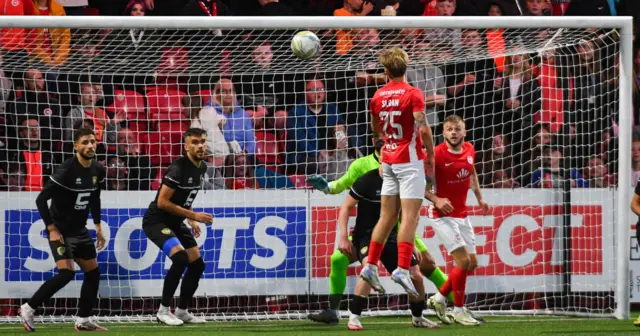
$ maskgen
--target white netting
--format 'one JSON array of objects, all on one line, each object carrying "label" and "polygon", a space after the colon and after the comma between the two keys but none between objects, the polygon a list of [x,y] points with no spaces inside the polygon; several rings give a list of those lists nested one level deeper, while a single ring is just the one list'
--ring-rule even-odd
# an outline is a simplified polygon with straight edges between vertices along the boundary
[{"label": "white netting", "polygon": [[[381,48],[403,46],[412,58],[407,80],[426,94],[428,116],[438,143],[442,142],[440,122],[451,113],[464,117],[477,154],[476,162],[485,198],[493,207],[491,216],[482,216],[469,196],[478,240],[479,267],[469,279],[467,303],[473,309],[502,313],[611,314],[615,308],[614,208],[617,164],[619,33],[612,29],[389,29],[315,30],[323,43],[322,55],[311,61],[298,61],[288,47],[296,30],[142,29],[25,30],[46,35],[50,39],[27,41],[25,50],[5,51],[2,66],[4,134],[2,177],[7,193],[2,194],[4,250],[0,308],[7,317],[15,316],[18,305],[55,272],[34,200],[43,180],[57,164],[74,153],[69,139],[72,129],[87,123],[97,130],[100,143],[99,157],[108,167],[107,192],[103,192],[103,215],[109,243],[98,259],[103,274],[97,315],[129,321],[150,314],[156,309],[167,260],[140,230],[141,217],[154,195],[166,166],[181,154],[181,134],[192,124],[208,129],[211,154],[207,184],[194,205],[214,213],[215,223],[204,230],[199,242],[207,266],[192,310],[219,319],[304,317],[304,312],[326,307],[332,254],[337,243],[336,222],[343,197],[292,189],[309,189],[304,176],[318,172],[333,181],[343,175],[351,162],[373,152],[367,102],[386,79],[376,57]],[[76,299],[81,281],[76,281],[45,306],[45,316],[76,314]],[[372,296],[368,307],[383,314],[407,311],[406,297],[385,278],[391,296]],[[419,228],[438,265],[445,271],[451,267],[425,216]],[[356,281],[356,268],[351,266],[343,309]]]}]

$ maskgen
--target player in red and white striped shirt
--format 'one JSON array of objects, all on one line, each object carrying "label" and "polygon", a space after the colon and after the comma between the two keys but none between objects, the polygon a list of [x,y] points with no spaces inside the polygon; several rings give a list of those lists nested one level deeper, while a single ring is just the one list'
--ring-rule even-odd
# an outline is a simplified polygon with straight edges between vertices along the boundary
[{"label": "player in red and white striped shirt", "polygon": [[464,307],[467,274],[477,267],[475,244],[475,235],[467,214],[467,207],[466,203],[468,191],[471,188],[485,213],[489,213],[489,205],[483,200],[474,163],[475,152],[472,144],[463,140],[466,134],[464,120],[458,116],[452,115],[443,121],[443,130],[445,142],[435,147],[435,194],[429,191],[425,191],[425,197],[434,204],[428,211],[433,221],[434,230],[448,252],[455,259],[455,267],[450,273],[448,278],[436,294],[428,299],[428,305],[434,309],[441,320],[447,324],[451,323],[445,312],[446,304],[446,298],[452,290],[454,294],[454,307],[453,316],[455,321],[464,325],[476,325],[480,324]]},{"label": "player in red and white striped shirt", "polygon": [[392,272],[392,279],[399,284],[412,296],[419,295],[412,282],[409,270],[414,247],[413,243],[418,222],[419,211],[422,204],[426,185],[424,165],[425,155],[422,143],[426,146],[428,157],[426,165],[433,168],[433,138],[431,130],[426,121],[424,93],[407,83],[405,74],[409,60],[406,52],[399,48],[391,48],[381,52],[380,59],[389,82],[375,93],[370,103],[370,110],[372,117],[372,127],[376,135],[381,135],[385,141],[380,157],[383,182],[381,193],[381,213],[380,218],[372,234],[372,238],[369,247],[368,262],[359,275],[378,292],[386,292],[379,281],[377,265],[385,242],[398,220],[398,212],[403,211],[398,236],[398,267]]}]

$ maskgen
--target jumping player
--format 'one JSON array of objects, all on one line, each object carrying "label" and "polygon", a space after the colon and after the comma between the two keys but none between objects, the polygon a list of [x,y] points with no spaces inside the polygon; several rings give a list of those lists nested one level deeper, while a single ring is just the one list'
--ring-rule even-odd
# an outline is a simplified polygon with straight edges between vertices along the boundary
[{"label": "jumping player", "polygon": [[[347,270],[349,265],[357,260],[357,256],[352,254],[347,256],[338,249],[336,249],[331,256],[331,269],[329,277],[330,285],[329,307],[319,312],[309,314],[308,318],[313,321],[330,324],[335,324],[339,322],[339,316],[338,311],[347,282]],[[384,139],[378,139],[375,143],[375,149],[374,153],[356,160],[349,166],[347,173],[335,181],[329,182],[321,175],[313,175],[308,178],[307,182],[317,189],[327,194],[338,194],[347,189],[351,188],[355,181],[368,172],[372,170],[378,170],[380,167],[379,159],[380,151],[384,143]],[[421,256],[419,265],[421,273],[431,281],[438,289],[446,282],[447,278],[446,274],[436,265],[434,260],[421,238],[416,234],[415,242],[415,246]],[[451,294],[448,299],[453,300],[453,294]]]},{"label": "jumping player", "polygon": [[385,241],[397,223],[399,211],[403,213],[398,235],[398,267],[392,272],[392,279],[403,287],[411,296],[419,295],[412,283],[409,271],[414,244],[413,243],[426,185],[425,176],[423,141],[427,151],[427,170],[433,169],[433,137],[431,129],[426,121],[424,94],[407,83],[405,76],[409,60],[406,52],[399,48],[391,48],[381,52],[380,59],[390,82],[376,92],[370,103],[370,109],[372,116],[372,125],[375,135],[381,135],[385,141],[381,154],[383,185],[381,191],[381,216],[373,232],[369,248],[369,263],[362,269],[360,276],[378,292],[386,292],[379,281],[377,264],[381,256]]},{"label": "jumping player", "polygon": [[[98,251],[105,247],[106,241],[102,232],[101,217],[100,185],[104,182],[105,168],[94,160],[96,147],[95,133],[90,128],[79,128],[74,135],[74,147],[76,155],[64,162],[58,167],[36,199],[36,205],[47,230],[50,248],[59,273],[45,282],[28,301],[20,307],[19,315],[23,327],[30,332],[35,332],[34,315],[37,308],[75,278],[74,260],[84,272],[79,303],[78,317],[75,323],[76,331],[107,331],[90,318],[98,293],[100,278],[100,271],[98,267],[96,247],[86,227],[87,220],[90,212],[95,225]],[[46,203],[51,199],[51,207]]]},{"label": "jumping player", "polygon": [[[383,182],[376,168],[360,177],[352,187],[346,199],[341,208],[338,221],[340,234],[339,250],[346,255],[355,257],[366,266],[371,234],[380,216],[380,195]],[[412,313],[412,326],[417,327],[438,328],[438,324],[427,319],[422,316],[424,305],[424,288],[422,275],[418,267],[417,259],[411,258],[411,279],[418,292],[418,296],[410,296],[410,309]],[[354,298],[350,306],[351,314],[347,325],[349,330],[363,330],[360,320],[362,310],[366,308],[367,299],[372,288],[361,278],[356,285]],[[385,244],[381,259],[382,263],[388,271],[393,271],[397,266],[397,248],[396,239],[397,231],[393,228]],[[351,241],[348,236],[348,227],[349,213],[357,205],[356,222]]]},{"label": "jumping player", "polygon": [[453,317],[455,322],[465,325],[476,325],[480,324],[464,306],[467,275],[477,267],[475,243],[475,235],[471,224],[467,216],[466,200],[469,188],[471,188],[485,214],[489,212],[489,205],[483,200],[474,163],[474,149],[472,144],[464,141],[466,133],[464,120],[458,116],[452,115],[445,119],[443,123],[443,130],[445,142],[435,147],[435,194],[425,190],[425,197],[435,205],[430,208],[430,216],[433,220],[433,227],[438,237],[455,261],[455,267],[449,274],[448,279],[435,295],[429,298],[427,305],[436,311],[438,317],[445,323],[450,324],[451,322],[445,311],[448,296],[453,290],[454,296],[454,304]]},{"label": "jumping player", "polygon": [[[171,258],[172,264],[166,275],[163,287],[161,304],[156,316],[158,321],[167,325],[176,326],[186,323],[206,323],[204,319],[194,316],[187,309],[198,286],[199,281],[205,267],[195,238],[199,237],[200,233],[199,223],[212,224],[213,218],[211,214],[200,212],[196,213],[191,210],[192,204],[203,184],[206,167],[204,160],[206,152],[206,132],[198,128],[189,128],[184,135],[184,148],[186,155],[173,162],[168,168],[163,178],[161,186],[154,201],[150,205],[143,219],[143,230],[149,239]],[[170,310],[170,302],[182,277],[182,282],[179,303],[174,315]],[[189,225],[183,224],[186,218]]]}]

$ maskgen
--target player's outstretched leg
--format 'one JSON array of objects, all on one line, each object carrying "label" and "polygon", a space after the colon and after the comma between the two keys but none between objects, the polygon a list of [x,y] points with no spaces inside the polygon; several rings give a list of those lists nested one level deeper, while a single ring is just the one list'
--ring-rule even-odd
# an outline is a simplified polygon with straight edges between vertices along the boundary
[{"label": "player's outstretched leg", "polygon": [[80,294],[78,318],[75,323],[75,331],[107,331],[107,329],[99,325],[90,318],[96,301],[99,288],[100,278],[100,272],[95,258],[90,260],[76,260],[83,270],[90,269],[84,272],[84,278]]},{"label": "player's outstretched leg", "polygon": [[330,285],[329,308],[317,313],[308,314],[309,319],[316,322],[326,323],[331,325],[339,323],[339,313],[338,313],[343,293],[346,288],[347,276],[347,270],[350,263],[349,257],[338,250],[335,250],[331,257],[331,270],[329,278]]},{"label": "player's outstretched leg", "polygon": [[[43,302],[48,300],[56,293],[67,285],[71,281],[72,281],[75,275],[73,268],[72,260],[68,259],[68,264],[65,259],[56,263],[60,271],[53,277],[45,282],[36,292],[29,301],[21,306],[19,312],[20,319],[23,326],[27,331],[31,332],[35,331],[35,326],[34,319],[35,311]],[[66,264],[71,265],[69,268],[60,268],[61,266]]]},{"label": "player's outstretched leg", "polygon": [[[377,265],[380,260],[385,242],[390,233],[397,223],[400,204],[399,195],[393,196],[381,195],[381,213],[380,218],[373,231],[369,247],[368,257],[369,261],[362,269],[359,276],[370,285],[373,289],[384,295],[385,291],[380,281],[378,275],[378,269]],[[415,229],[412,238],[415,236]],[[383,190],[384,188],[384,179],[383,181]]]},{"label": "player's outstretched leg", "polygon": [[191,302],[198,287],[199,281],[205,269],[205,264],[200,256],[198,248],[197,246],[188,250],[188,254],[194,255],[197,259],[188,264],[186,273],[182,280],[180,297],[178,307],[175,311],[175,316],[185,323],[198,324],[206,323],[206,319],[195,316],[188,311],[188,307]]},{"label": "player's outstretched leg", "polygon": [[[188,264],[188,257],[186,251],[179,245],[173,248],[169,254],[172,261],[172,264],[165,277],[163,287],[161,305],[156,315],[158,323],[163,323],[172,326],[178,326],[183,324],[184,322],[171,313],[170,308],[170,302],[175,293],[181,278]],[[178,252],[172,253],[175,249]]]}]

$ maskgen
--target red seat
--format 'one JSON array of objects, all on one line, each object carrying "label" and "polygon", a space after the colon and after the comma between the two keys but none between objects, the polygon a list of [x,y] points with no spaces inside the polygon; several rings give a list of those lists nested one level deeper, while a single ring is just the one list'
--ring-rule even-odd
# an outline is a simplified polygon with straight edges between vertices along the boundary
[{"label": "red seat", "polygon": [[146,120],[146,111],[144,98],[139,92],[128,90],[115,90],[113,103],[105,108],[108,112],[125,115],[127,120]]},{"label": "red seat", "polygon": [[166,120],[182,120],[186,119],[183,113],[182,97],[186,94],[177,90],[172,89],[156,88],[158,89],[147,92],[148,109],[149,113],[149,118],[151,121]]},{"label": "red seat", "polygon": [[282,162],[281,157],[278,150],[278,143],[275,135],[271,133],[260,131],[255,132],[256,140],[256,157],[260,163],[267,165],[281,164]]},{"label": "red seat", "polygon": [[180,74],[186,72],[189,66],[189,61],[188,50],[181,48],[164,48],[163,51],[161,60],[157,70],[160,75]]},{"label": "red seat", "polygon": [[301,189],[309,189],[312,187],[306,183],[306,175],[289,175],[290,180],[292,181],[296,188]]},{"label": "red seat", "polygon": [[178,122],[160,122],[158,125],[158,131],[149,132],[145,141],[147,150],[146,152],[150,155],[152,164],[157,165],[165,165],[169,164],[173,161],[182,156],[183,149],[182,142],[183,135],[188,127],[188,123]]}]

